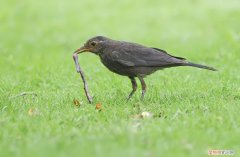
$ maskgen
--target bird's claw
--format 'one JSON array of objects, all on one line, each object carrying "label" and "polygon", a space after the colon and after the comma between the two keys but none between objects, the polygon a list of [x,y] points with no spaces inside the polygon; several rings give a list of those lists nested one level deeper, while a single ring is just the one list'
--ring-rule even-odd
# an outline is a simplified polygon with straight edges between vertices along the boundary
[{"label": "bird's claw", "polygon": [[132,97],[128,97],[127,100],[127,102],[129,102],[131,98]]},{"label": "bird's claw", "polygon": [[142,89],[141,101],[145,100],[144,99],[145,93],[147,91],[143,90]]}]

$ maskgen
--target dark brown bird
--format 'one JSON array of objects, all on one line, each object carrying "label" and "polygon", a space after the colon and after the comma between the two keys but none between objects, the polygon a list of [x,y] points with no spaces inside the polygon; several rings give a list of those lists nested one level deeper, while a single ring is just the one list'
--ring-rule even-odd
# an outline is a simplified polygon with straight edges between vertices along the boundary
[{"label": "dark brown bird", "polygon": [[140,80],[142,88],[142,98],[144,97],[146,90],[146,86],[145,82],[143,78],[147,75],[149,75],[158,70],[166,68],[181,66],[190,66],[209,70],[216,71],[214,68],[202,65],[189,62],[184,58],[174,56],[169,54],[165,51],[157,48],[147,47],[139,44],[122,41],[113,40],[109,38],[101,36],[97,36],[88,40],[84,45],[84,46],[76,50],[74,54],[78,54],[82,52],[88,51],[93,53],[99,56],[103,64],[111,71],[118,74],[129,77],[131,81],[132,85],[132,90],[128,98],[129,100],[137,88],[137,84],[135,79],[136,77]]}]

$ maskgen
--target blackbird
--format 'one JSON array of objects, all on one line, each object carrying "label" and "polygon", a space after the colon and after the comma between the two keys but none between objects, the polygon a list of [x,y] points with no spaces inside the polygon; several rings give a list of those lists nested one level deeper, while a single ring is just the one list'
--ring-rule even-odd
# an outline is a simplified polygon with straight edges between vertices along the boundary
[{"label": "blackbird", "polygon": [[146,91],[146,84],[143,78],[146,76],[151,74],[158,70],[166,68],[181,66],[188,66],[200,68],[209,70],[216,71],[214,68],[207,66],[190,62],[185,59],[186,58],[178,57],[169,54],[164,50],[158,48],[148,47],[135,43],[114,40],[106,37],[101,36],[97,36],[90,39],[81,47],[74,52],[74,55],[78,54],[82,52],[87,52],[85,51],[91,52],[99,56],[103,64],[111,71],[118,74],[129,77],[131,81],[132,85],[132,90],[128,97],[129,100],[137,89],[137,84],[135,79],[136,77],[140,80],[142,88],[142,94],[141,98],[143,99]]}]

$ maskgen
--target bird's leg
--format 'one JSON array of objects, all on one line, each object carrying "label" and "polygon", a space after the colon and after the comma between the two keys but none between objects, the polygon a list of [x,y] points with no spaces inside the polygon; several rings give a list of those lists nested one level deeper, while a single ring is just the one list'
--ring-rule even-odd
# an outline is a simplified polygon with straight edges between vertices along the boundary
[{"label": "bird's leg", "polygon": [[129,100],[132,96],[136,90],[137,89],[137,85],[136,81],[134,77],[129,77],[131,81],[132,85],[132,90],[130,94],[129,95],[127,100]]},{"label": "bird's leg", "polygon": [[139,79],[141,83],[142,89],[142,94],[141,99],[143,100],[146,90],[146,85],[144,80],[142,76],[138,76]]}]

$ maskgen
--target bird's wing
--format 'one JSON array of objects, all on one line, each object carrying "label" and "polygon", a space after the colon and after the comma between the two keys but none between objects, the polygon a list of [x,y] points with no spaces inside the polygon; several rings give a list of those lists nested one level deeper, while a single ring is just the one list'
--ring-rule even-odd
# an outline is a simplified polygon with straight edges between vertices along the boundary
[{"label": "bird's wing", "polygon": [[175,56],[169,54],[164,50],[157,48],[151,48],[154,49],[160,52],[168,54],[170,56],[171,56],[178,59],[182,60],[186,60],[186,58],[179,57]]},{"label": "bird's wing", "polygon": [[164,67],[176,65],[184,63],[184,58],[171,56],[165,51],[159,49],[146,47],[137,45],[131,45],[127,46],[125,45],[123,46],[113,50],[110,54],[111,59],[115,62],[122,65],[122,66],[131,67],[135,66],[136,67]]}]

